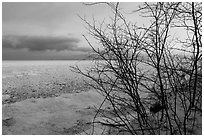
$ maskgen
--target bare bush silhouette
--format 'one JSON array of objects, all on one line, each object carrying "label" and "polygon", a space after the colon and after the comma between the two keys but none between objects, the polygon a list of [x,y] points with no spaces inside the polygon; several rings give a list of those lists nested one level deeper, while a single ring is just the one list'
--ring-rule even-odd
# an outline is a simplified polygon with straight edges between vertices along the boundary
[{"label": "bare bush silhouette", "polygon": [[[93,81],[87,84],[97,91],[104,95],[105,98],[98,110],[93,122],[93,131],[94,127],[95,118],[100,114],[108,120],[100,123],[114,128],[113,134],[196,134],[194,130],[200,128],[199,121],[195,117],[202,115],[202,66],[201,62],[202,58],[202,50],[201,52],[202,43],[201,39],[202,35],[202,10],[201,3],[159,2],[157,3],[145,3],[133,12],[141,13],[145,18],[149,18],[150,22],[148,26],[139,26],[131,22],[127,22],[124,15],[120,13],[119,3],[104,3],[110,6],[114,14],[112,20],[111,24],[100,23],[98,26],[95,21],[90,24],[85,18],[81,18],[86,24],[90,34],[98,41],[101,47],[97,50],[85,36],[84,37],[94,52],[91,56],[96,65],[83,72],[78,66],[72,67],[72,70],[85,76]],[[101,111],[104,102],[109,102],[112,106],[107,110]],[[182,28],[183,37],[174,37],[173,33]],[[102,4],[100,3],[86,3],[89,5]]]}]

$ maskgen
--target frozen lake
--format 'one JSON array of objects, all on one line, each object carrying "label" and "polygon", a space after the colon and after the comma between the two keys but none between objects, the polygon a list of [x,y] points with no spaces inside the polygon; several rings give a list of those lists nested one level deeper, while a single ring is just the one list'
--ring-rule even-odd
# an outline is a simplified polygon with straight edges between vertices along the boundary
[{"label": "frozen lake", "polygon": [[78,65],[83,68],[84,67],[90,66],[91,62],[92,61],[85,61],[73,60],[65,61],[61,60],[57,61],[36,61],[38,60],[34,61],[33,60],[31,61],[2,61],[2,77],[5,78],[15,76],[22,76],[23,74],[34,75],[40,74],[45,71],[45,70],[49,72],[49,70],[56,71],[57,71],[60,73],[61,70],[64,74],[66,70],[67,72],[68,73],[74,73],[70,71],[70,66],[73,66]]},{"label": "frozen lake", "polygon": [[77,89],[83,89],[83,80],[82,75],[72,72],[70,66],[74,66],[77,65],[82,69],[92,65],[92,61],[87,61],[72,60],[68,61],[3,61],[2,64],[2,90],[4,95],[6,93],[4,92],[9,92],[14,93],[11,91],[19,92],[32,92],[32,90],[34,90],[42,92],[47,92],[51,93],[53,91],[59,91],[64,93],[65,91],[70,92]]},{"label": "frozen lake", "polygon": [[[86,79],[81,75],[71,71],[71,66],[79,66],[79,68],[83,70],[93,66],[95,62],[88,60],[67,60],[69,61],[61,60],[54,60],[44,61],[46,60],[41,61],[37,60],[35,61],[31,60],[33,61],[3,61],[2,64],[2,88],[3,94],[13,94],[13,96],[17,96],[14,94],[19,94],[20,92],[19,99],[22,99],[22,93],[24,97],[25,95],[25,100],[27,97],[27,93],[33,93],[33,91],[37,91],[35,95],[33,95],[34,97],[43,95],[41,94],[50,94],[46,96],[52,96],[57,93],[61,94],[62,93],[68,93],[77,91],[75,90],[80,90],[85,91],[88,87],[84,85],[84,80],[88,81],[86,77]],[[142,66],[141,67],[143,70],[147,69],[146,67]],[[20,101],[22,100],[17,100]]]}]

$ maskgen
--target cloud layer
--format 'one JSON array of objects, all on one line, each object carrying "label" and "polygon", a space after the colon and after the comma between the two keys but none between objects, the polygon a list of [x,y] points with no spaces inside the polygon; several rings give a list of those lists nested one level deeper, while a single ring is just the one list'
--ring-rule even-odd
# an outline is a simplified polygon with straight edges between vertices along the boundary
[{"label": "cloud layer", "polygon": [[10,35],[6,35],[8,36],[3,36],[2,43],[3,48],[16,49],[26,49],[30,51],[45,51],[49,50],[62,51],[66,50],[71,51],[90,51],[90,48],[83,47],[79,47],[78,44],[80,41],[79,39],[71,37],[50,36],[24,36]]}]

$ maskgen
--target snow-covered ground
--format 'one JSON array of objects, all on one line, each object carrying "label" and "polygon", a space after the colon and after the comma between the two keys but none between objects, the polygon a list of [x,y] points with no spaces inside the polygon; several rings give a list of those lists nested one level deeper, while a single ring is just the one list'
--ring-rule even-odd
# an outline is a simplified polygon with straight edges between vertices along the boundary
[{"label": "snow-covered ground", "polygon": [[[87,132],[91,133],[91,125],[90,123],[96,113],[96,109],[104,99],[100,94],[93,90],[91,90],[84,85],[82,76],[70,71],[70,65],[78,65],[82,68],[90,65],[90,61],[51,61],[3,61],[2,90],[2,99],[3,103],[2,108],[2,134],[21,135],[25,134],[28,135],[36,134],[40,135],[57,134],[61,135],[66,134],[86,134]],[[97,134],[101,134],[99,129]]]},{"label": "snow-covered ground", "polygon": [[[90,90],[91,91],[78,93],[68,94],[63,94],[57,97],[49,98],[28,99],[23,101],[10,104],[5,104],[2,109],[3,111],[3,134],[22,135],[47,135],[52,134],[56,135],[57,134],[61,135],[66,134],[89,134],[91,131],[91,127],[90,123],[92,120],[96,112],[94,108],[99,106],[103,99],[101,95],[94,91]],[[100,130],[98,130],[98,134],[100,134]]]}]

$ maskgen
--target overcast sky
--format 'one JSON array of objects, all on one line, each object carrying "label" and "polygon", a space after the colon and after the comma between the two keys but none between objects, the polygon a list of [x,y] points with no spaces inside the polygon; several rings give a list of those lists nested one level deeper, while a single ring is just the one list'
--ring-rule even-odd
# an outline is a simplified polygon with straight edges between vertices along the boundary
[{"label": "overcast sky", "polygon": [[[112,15],[112,11],[107,5],[103,4],[92,6],[87,6],[82,3],[69,3],[71,2],[63,3],[62,2],[56,3],[47,2],[43,3],[21,3],[23,2],[13,3],[9,2],[9,3],[4,2],[2,6],[3,6],[2,15],[2,23],[3,27],[2,34],[2,54],[3,60],[7,60],[42,59],[81,59],[86,57],[90,51],[90,49],[87,43],[82,36],[82,34],[88,35],[87,31],[82,20],[77,16],[86,17],[91,23],[93,18],[99,21],[103,21],[104,19],[108,22]],[[121,3],[120,6],[123,10],[128,20],[135,21],[139,19],[138,15],[133,14],[129,14],[137,8],[139,3]],[[90,41],[94,43],[94,46],[98,46],[95,40],[89,37]]]}]

